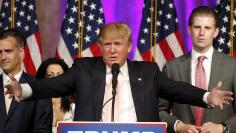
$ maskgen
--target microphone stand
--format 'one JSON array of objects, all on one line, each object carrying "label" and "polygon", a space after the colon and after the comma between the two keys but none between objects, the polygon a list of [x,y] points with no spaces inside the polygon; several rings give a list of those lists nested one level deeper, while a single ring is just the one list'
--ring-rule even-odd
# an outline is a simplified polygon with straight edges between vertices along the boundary
[{"label": "microphone stand", "polygon": [[112,96],[113,94],[112,99],[112,105],[111,118],[111,122],[114,122],[114,110],[115,106],[114,108],[115,104],[115,98],[116,94],[117,82],[119,71],[119,64],[118,63],[114,63],[112,66],[112,71],[111,71],[113,76],[112,79]]}]

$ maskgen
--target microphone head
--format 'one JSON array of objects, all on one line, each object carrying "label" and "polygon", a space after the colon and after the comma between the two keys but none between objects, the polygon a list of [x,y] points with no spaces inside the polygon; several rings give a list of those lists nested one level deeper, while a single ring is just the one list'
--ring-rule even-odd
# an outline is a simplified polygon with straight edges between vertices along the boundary
[{"label": "microphone head", "polygon": [[120,67],[118,63],[114,63],[113,65],[112,63],[112,71],[111,69],[112,74],[118,74],[120,70],[119,71]]}]

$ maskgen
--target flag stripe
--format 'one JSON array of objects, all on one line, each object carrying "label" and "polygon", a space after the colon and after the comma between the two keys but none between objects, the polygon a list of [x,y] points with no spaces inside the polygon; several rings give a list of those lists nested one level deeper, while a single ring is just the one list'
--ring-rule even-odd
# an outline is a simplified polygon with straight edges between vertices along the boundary
[{"label": "flag stripe", "polygon": [[24,64],[24,67],[26,72],[33,75],[36,73],[36,69],[32,60],[31,56],[30,55],[30,51],[28,45],[26,45],[24,49],[25,55],[24,62],[23,60]]},{"label": "flag stripe", "polygon": [[177,29],[175,33],[175,35],[182,50],[183,53],[184,50],[184,43],[179,29]]},{"label": "flag stripe", "polygon": [[93,57],[93,53],[91,52],[90,48],[86,48],[88,49],[84,49],[82,52],[82,56],[85,57]]},{"label": "flag stripe", "polygon": [[151,57],[151,53],[150,50],[147,50],[142,53],[142,57],[144,61],[151,61],[153,58],[153,54]]},{"label": "flag stripe", "polygon": [[155,57],[159,57],[157,58],[155,58],[155,62],[157,62],[157,63],[160,68],[161,71],[166,61],[166,58],[165,58],[161,49],[159,46],[160,45],[155,45],[155,48],[153,48],[157,51],[155,53]]},{"label": "flag stripe", "polygon": [[100,46],[96,43],[94,45],[93,43],[90,47],[90,51],[91,50],[94,56],[100,56],[101,54]]},{"label": "flag stripe", "polygon": [[175,33],[171,33],[173,34],[168,35],[166,38],[167,43],[169,46],[174,55],[174,57],[179,57],[177,56],[183,55],[183,52],[180,44],[179,43],[178,39],[176,37]]},{"label": "flag stripe", "polygon": [[37,39],[36,39],[37,37],[33,35],[32,35],[28,37],[27,40],[27,47],[28,45],[30,55],[28,56],[31,56],[32,61],[35,67],[35,69],[38,69],[39,65],[40,65],[42,60],[41,58],[41,54],[40,49],[39,47],[40,43],[37,43]]},{"label": "flag stripe", "polygon": [[36,40],[37,48],[38,46],[38,51],[42,56],[42,49],[41,45],[42,47],[41,42],[40,34],[37,30],[34,34]]},{"label": "flag stripe", "polygon": [[135,53],[134,59],[138,61],[142,61],[143,59],[141,55],[139,50],[137,49],[136,48]]},{"label": "flag stripe", "polygon": [[167,61],[168,60],[169,60],[175,57],[173,53],[173,52],[169,46],[168,41],[167,43],[166,39],[164,39],[160,42],[159,46],[162,52],[163,51],[164,51],[163,54]]},{"label": "flag stripe", "polygon": [[69,67],[71,67],[73,62],[73,60],[71,56],[69,51],[68,50],[66,45],[61,35],[59,42],[58,49],[57,47],[57,52],[60,58],[64,59],[65,63],[66,62]]}]

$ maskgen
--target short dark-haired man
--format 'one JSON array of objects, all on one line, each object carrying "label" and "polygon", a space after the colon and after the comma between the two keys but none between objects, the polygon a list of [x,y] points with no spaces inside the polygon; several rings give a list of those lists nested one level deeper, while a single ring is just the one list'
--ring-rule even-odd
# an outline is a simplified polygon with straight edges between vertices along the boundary
[{"label": "short dark-haired man", "polygon": [[3,133],[51,133],[52,117],[52,106],[50,100],[41,100],[23,101],[19,103],[13,98],[9,98],[8,94],[4,96],[4,86],[10,83],[10,79],[7,74],[11,73],[15,79],[21,83],[27,83],[30,81],[34,80],[34,78],[25,73],[21,68],[21,65],[24,58],[24,47],[25,39],[23,35],[19,32],[13,29],[11,29],[0,33],[0,65],[3,72],[0,76],[0,117],[0,132]]},{"label": "short dark-haired man", "polygon": [[[187,82],[206,90],[211,91],[213,86],[220,83],[225,90],[230,91],[236,93],[236,60],[229,56],[214,50],[213,45],[213,39],[217,36],[219,31],[218,22],[218,18],[216,12],[211,8],[206,6],[202,6],[194,9],[190,15],[188,29],[191,36],[192,37],[193,47],[192,51],[189,53],[166,63],[163,70],[167,75],[171,79],[178,81],[182,81]],[[183,104],[182,105],[174,102],[168,102],[164,100],[160,100],[160,119],[167,122],[169,126],[168,132],[174,132],[174,130],[180,133],[190,132],[193,133],[203,132],[206,133],[219,133],[226,132],[227,130],[231,133],[236,133],[236,119],[235,115],[236,111],[236,104],[235,100],[229,105],[224,106],[224,109],[222,110],[218,108],[210,109],[205,109]],[[236,97],[236,95],[234,95],[234,100]],[[172,114],[170,116],[170,110]]]}]

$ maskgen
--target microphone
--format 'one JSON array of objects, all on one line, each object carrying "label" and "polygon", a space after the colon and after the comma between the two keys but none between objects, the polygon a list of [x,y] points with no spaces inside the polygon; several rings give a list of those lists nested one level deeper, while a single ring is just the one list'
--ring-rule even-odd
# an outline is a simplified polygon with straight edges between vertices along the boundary
[{"label": "microphone", "polygon": [[119,69],[120,67],[118,63],[114,63],[112,66],[112,71],[111,69],[112,77],[112,86],[113,90],[112,93],[113,95],[116,95],[114,94],[113,93],[116,93],[117,80],[119,72],[121,71]]},{"label": "microphone", "polygon": [[113,94],[112,103],[112,108],[111,117],[111,121],[114,122],[114,112],[115,98],[116,93],[117,81],[118,75],[120,71],[120,69],[119,71],[120,67],[118,63],[114,63],[113,65],[112,63],[112,71],[111,69],[112,77],[112,96]]}]

